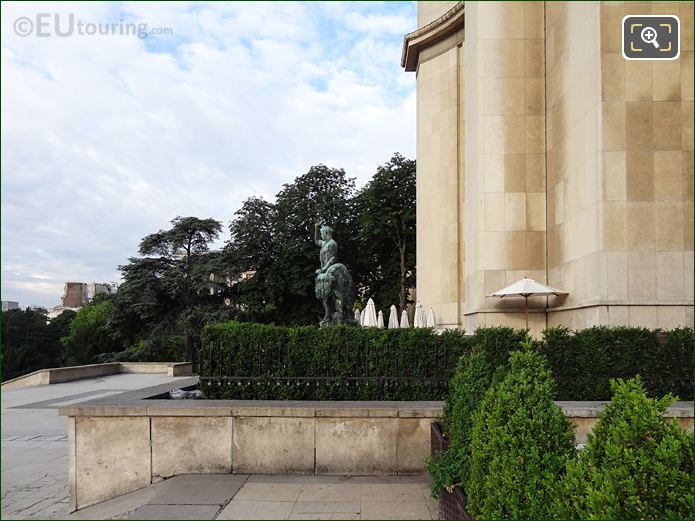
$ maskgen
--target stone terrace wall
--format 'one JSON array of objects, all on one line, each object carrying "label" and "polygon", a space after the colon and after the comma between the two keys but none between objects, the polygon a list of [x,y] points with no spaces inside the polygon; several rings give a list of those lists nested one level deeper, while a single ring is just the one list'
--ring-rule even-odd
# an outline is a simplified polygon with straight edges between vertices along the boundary
[{"label": "stone terrace wall", "polygon": [[[147,399],[165,393],[175,385],[170,383],[141,390],[123,393],[60,408],[60,415],[68,416],[70,507],[72,511],[130,492],[174,475],[190,473],[369,475],[417,474],[425,471],[424,462],[430,451],[430,423],[442,415],[442,402],[349,402],[207,400],[198,401]],[[574,426],[577,443],[585,443],[587,434],[592,429],[605,402],[557,402]],[[677,418],[683,429],[693,432],[693,402],[679,402],[667,410],[667,416]],[[180,387],[195,384],[196,378],[175,382]]]}]

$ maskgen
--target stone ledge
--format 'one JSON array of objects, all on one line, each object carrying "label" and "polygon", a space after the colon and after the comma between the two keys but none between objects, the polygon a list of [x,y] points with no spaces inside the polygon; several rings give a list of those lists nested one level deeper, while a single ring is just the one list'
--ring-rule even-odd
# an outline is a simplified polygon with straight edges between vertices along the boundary
[{"label": "stone ledge", "polygon": [[[163,395],[172,389],[189,387],[197,384],[198,378],[187,379],[87,401],[59,408],[59,414],[63,416],[217,416],[244,417],[289,417],[308,418],[312,417],[353,418],[436,418],[442,415],[443,402],[439,401],[292,401],[270,400],[180,400],[154,399],[150,397]],[[567,418],[596,418],[607,402],[603,401],[556,401]],[[666,412],[665,417],[682,418],[693,418],[693,402],[680,401],[673,404]]]},{"label": "stone ledge", "polygon": [[[442,402],[430,401],[409,402],[327,401],[162,400],[172,388],[189,388],[197,383],[196,377],[104,397],[60,408],[60,415],[68,416],[71,509],[81,508],[136,488],[178,474],[217,472],[229,473],[369,475],[394,474],[402,475],[423,473],[430,450],[430,423],[442,415]],[[606,402],[557,402],[573,426],[576,443],[584,444]],[[690,433],[693,428],[693,402],[677,402],[665,415],[677,418],[681,427]],[[119,457],[110,449],[105,460],[110,469],[117,468],[118,476],[101,465],[101,453],[113,444],[118,442]],[[214,441],[201,442],[209,433]]]},{"label": "stone ledge", "polygon": [[[608,402],[604,401],[557,401],[556,403],[561,407],[565,416],[572,418],[596,418]],[[672,404],[665,412],[664,416],[671,418],[693,418],[695,415],[693,411],[694,401],[679,401]]]},{"label": "stone ledge", "polygon": [[413,71],[417,70],[420,51],[426,47],[431,46],[447,37],[449,35],[456,32],[464,27],[465,13],[465,2],[457,2],[445,13],[440,17],[428,24],[404,36],[401,60],[401,67],[404,67],[406,71]]},{"label": "stone ledge", "polygon": [[2,390],[10,390],[39,385],[47,385],[97,377],[123,373],[149,374],[158,373],[165,373],[171,377],[192,375],[192,362],[113,362],[109,363],[42,369],[2,382]]}]

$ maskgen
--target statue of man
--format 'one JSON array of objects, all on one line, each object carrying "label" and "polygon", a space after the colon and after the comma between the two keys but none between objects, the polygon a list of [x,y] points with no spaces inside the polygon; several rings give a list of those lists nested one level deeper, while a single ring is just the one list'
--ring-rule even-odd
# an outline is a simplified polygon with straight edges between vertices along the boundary
[{"label": "statue of man", "polygon": [[321,268],[315,271],[317,274],[324,273],[332,265],[337,262],[337,256],[338,248],[337,243],[333,240],[332,235],[333,229],[329,226],[322,226],[318,223],[316,223],[314,236],[315,242],[320,248],[320,258]]},{"label": "statue of man", "polygon": [[324,316],[320,322],[321,327],[336,324],[358,324],[354,319],[352,308],[354,300],[354,290],[352,280],[346,267],[337,261],[338,251],[337,243],[332,238],[332,228],[326,225],[322,226],[317,222],[315,226],[314,239],[316,245],[320,247],[320,258],[321,268],[316,270],[315,292],[318,299],[322,301],[324,308]]}]

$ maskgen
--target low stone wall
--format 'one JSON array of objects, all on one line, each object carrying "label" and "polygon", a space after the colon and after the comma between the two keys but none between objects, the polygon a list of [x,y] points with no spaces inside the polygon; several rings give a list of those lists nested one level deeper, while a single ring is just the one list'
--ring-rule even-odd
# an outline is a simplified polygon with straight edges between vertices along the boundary
[{"label": "low stone wall", "polygon": [[[566,418],[570,421],[573,426],[575,434],[575,439],[577,444],[586,444],[587,436],[592,431],[598,419],[599,414],[607,402],[597,401],[558,401],[554,402],[561,407]],[[693,401],[685,402],[675,402],[671,407],[668,408],[664,416],[670,418],[675,418],[682,429],[689,433],[693,433],[694,423]]]},{"label": "low stone wall", "polygon": [[[167,392],[174,385],[166,384],[60,408],[60,414],[68,417],[71,510],[79,509],[137,489],[171,476],[189,473],[319,474],[350,475],[412,474],[424,472],[424,462],[430,451],[430,423],[441,416],[443,402],[317,402],[204,400],[199,401],[148,399]],[[587,433],[591,431],[605,402],[557,402],[575,426],[577,443],[585,443]],[[669,409],[667,415],[678,418],[682,427],[689,431],[693,429],[693,402],[680,402]],[[195,384],[196,378],[175,383],[182,387]]]},{"label": "low stone wall", "polygon": [[114,362],[107,363],[55,368],[42,369],[1,383],[2,390],[9,390],[31,386],[54,384],[83,379],[93,378],[121,373],[166,373],[169,377],[180,376],[192,376],[192,363],[188,362]]},{"label": "low stone wall", "polygon": [[[59,414],[68,416],[71,509],[75,510],[129,492],[174,475],[189,473],[322,474],[343,475],[422,474],[429,449],[429,424],[441,415],[441,402],[293,402],[149,400],[132,392],[62,408]],[[165,386],[158,386],[145,393],[151,396],[165,391]]]}]

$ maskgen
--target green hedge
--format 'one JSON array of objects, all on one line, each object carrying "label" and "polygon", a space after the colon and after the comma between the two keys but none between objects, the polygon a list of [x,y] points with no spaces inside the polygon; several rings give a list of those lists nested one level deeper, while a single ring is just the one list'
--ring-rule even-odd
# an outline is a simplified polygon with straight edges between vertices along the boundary
[{"label": "green hedge", "polygon": [[546,501],[556,519],[693,519],[693,502],[695,498],[695,473],[693,463],[693,437],[686,434],[674,419],[666,419],[663,414],[674,399],[668,395],[660,399],[647,398],[640,378],[625,381],[617,380],[613,382],[613,399],[599,415],[599,419],[592,432],[588,435],[586,447],[579,451],[578,457],[568,462],[566,474],[557,478],[555,490]]},{"label": "green hedge", "polygon": [[[493,369],[505,364],[507,355],[525,336],[525,332],[508,328],[481,328],[468,337],[460,331],[447,331],[438,335],[427,329],[382,329],[347,327],[284,327],[247,323],[227,322],[208,326],[203,330],[199,369],[203,390],[208,398],[253,399],[379,400],[441,400],[447,395],[447,387],[462,354],[470,352],[474,347],[485,353],[485,359]],[[610,400],[610,378],[628,378],[640,374],[649,395],[660,396],[670,392],[684,400],[693,400],[693,369],[692,362],[693,330],[688,328],[664,332],[625,327],[595,327],[575,332],[562,328],[545,330],[543,341],[536,342],[536,348],[547,357],[557,383],[556,400]]]},{"label": "green hedge", "polygon": [[528,340],[524,331],[501,327],[480,329],[476,331],[473,350],[462,357],[449,386],[449,392],[445,400],[443,421],[446,433],[452,442],[449,450],[428,460],[427,467],[432,477],[432,494],[436,498],[442,488],[447,488],[454,484],[464,484],[470,473],[470,443],[473,415],[478,409],[489,387],[495,382],[502,381],[508,368],[510,353],[520,349],[524,340]]},{"label": "green hedge", "polygon": [[557,384],[556,400],[611,400],[610,378],[630,378],[639,374],[648,394],[652,396],[662,396],[670,392],[683,400],[693,400],[693,330],[688,328],[674,330],[666,332],[633,327],[611,327],[599,326],[573,332],[565,328],[548,329],[544,333],[544,341],[539,343],[539,350],[547,356]]},{"label": "green hedge", "polygon": [[341,326],[320,329],[312,326],[286,327],[229,322],[207,326],[203,331],[200,367],[202,389],[207,398],[222,399],[305,399],[328,400],[442,400],[458,360],[472,345],[471,337],[459,331],[448,331],[439,335],[428,329],[402,329],[390,330]]},{"label": "green hedge", "polygon": [[555,385],[545,357],[533,351],[513,352],[509,358],[510,366],[503,380],[489,388],[478,410],[474,413],[470,445],[471,458],[470,473],[465,486],[468,496],[468,511],[477,519],[549,519],[553,510],[547,496],[553,493],[557,479],[563,474],[566,464],[575,454],[574,435],[571,425],[553,399]]}]

